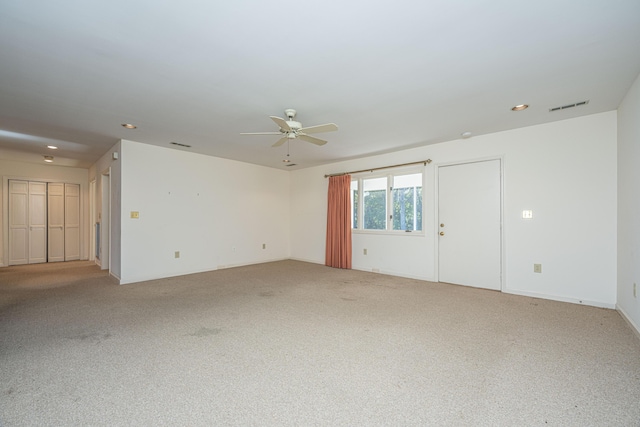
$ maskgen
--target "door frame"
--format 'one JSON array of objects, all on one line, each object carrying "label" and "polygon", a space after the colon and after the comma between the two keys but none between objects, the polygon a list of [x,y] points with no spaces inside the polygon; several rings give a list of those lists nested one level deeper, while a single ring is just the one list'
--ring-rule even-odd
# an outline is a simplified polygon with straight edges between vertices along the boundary
[{"label": "door frame", "polygon": [[438,236],[439,226],[439,220],[438,216],[439,208],[439,167],[461,165],[486,161],[499,160],[500,166],[500,235],[500,270],[501,274],[500,287],[500,293],[507,289],[506,262],[506,250],[504,206],[505,159],[504,155],[495,155],[497,156],[482,157],[463,160],[436,163],[434,170],[434,196],[435,201],[433,223],[433,228],[434,232],[433,236],[435,261],[434,266],[434,275],[436,283],[440,281],[439,262],[439,240]]},{"label": "door frame", "polygon": [[100,223],[100,256],[99,258],[101,270],[108,270],[111,275],[111,166],[101,173],[101,202]]},{"label": "door frame", "polygon": [[95,262],[95,255],[96,241],[95,237],[96,231],[96,227],[95,225],[97,221],[96,214],[96,180],[95,178],[89,182],[89,224],[88,228],[89,232],[89,243],[88,260]]}]

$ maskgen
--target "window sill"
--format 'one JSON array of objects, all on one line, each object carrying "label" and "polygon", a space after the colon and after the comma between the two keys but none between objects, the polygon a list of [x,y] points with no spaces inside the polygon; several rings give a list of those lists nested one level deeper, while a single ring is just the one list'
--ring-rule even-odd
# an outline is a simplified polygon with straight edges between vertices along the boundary
[{"label": "window sill", "polygon": [[424,237],[425,235],[424,231],[413,231],[409,232],[396,230],[391,231],[385,230],[370,230],[352,229],[352,234],[373,235],[399,236],[407,236],[420,237]]}]

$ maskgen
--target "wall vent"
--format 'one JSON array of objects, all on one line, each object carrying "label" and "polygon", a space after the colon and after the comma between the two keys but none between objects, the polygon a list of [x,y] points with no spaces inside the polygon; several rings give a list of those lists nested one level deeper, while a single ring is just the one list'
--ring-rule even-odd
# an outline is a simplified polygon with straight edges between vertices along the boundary
[{"label": "wall vent", "polygon": [[582,101],[557,107],[549,108],[549,112],[553,112],[567,109],[586,105],[589,103],[589,100],[585,100],[587,101]]},{"label": "wall vent", "polygon": [[191,148],[191,145],[184,144],[175,142],[170,142],[170,144],[183,147],[187,148]]}]

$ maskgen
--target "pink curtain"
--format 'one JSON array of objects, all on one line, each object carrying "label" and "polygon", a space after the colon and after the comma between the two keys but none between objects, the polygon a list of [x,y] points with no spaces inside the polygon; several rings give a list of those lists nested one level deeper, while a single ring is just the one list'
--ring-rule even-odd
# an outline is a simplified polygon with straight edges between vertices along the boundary
[{"label": "pink curtain", "polygon": [[327,225],[326,252],[325,265],[337,268],[351,269],[352,255],[351,224],[351,220],[350,216],[351,212],[350,189],[351,180],[350,175],[329,177]]}]

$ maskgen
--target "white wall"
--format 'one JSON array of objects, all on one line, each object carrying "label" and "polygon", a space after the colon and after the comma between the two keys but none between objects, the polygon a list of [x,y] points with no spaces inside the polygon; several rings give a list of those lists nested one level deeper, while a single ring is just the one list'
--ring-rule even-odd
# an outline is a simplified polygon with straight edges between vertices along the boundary
[{"label": "white wall", "polygon": [[[618,253],[617,287],[618,299],[618,308],[636,328],[640,334],[640,75],[621,104],[618,111]],[[637,296],[633,295],[633,283],[638,285]]]},{"label": "white wall", "polygon": [[8,236],[6,232],[8,228],[8,179],[36,180],[43,182],[62,182],[80,184],[80,203],[81,209],[80,240],[81,259],[88,259],[89,249],[89,236],[87,232],[89,207],[88,194],[88,171],[84,169],[58,166],[50,164],[37,164],[21,162],[0,160],[0,175],[2,179],[2,185],[0,189],[0,222],[2,226],[0,230],[0,265],[7,265],[9,260],[4,258],[8,251]]},{"label": "white wall", "polygon": [[[121,177],[121,283],[126,283],[288,258],[290,254],[289,243],[289,172],[249,164],[123,140],[120,147]],[[129,214],[133,211],[139,212],[139,219],[132,219]],[[173,257],[176,251],[180,252],[180,258]]]},{"label": "white wall", "polygon": [[[425,232],[424,237],[353,234],[353,268],[437,281],[437,258],[435,181],[437,165],[455,162],[500,157],[504,163],[504,272],[503,291],[600,306],[615,307],[616,296],[616,111],[427,146],[404,151],[291,172],[292,258],[324,264],[327,184],[324,174],[392,165],[431,158],[434,162],[424,168],[428,185],[424,188]],[[534,220],[521,220],[523,209],[533,210]],[[543,274],[533,273],[533,263],[543,263]],[[363,248],[368,248],[368,255],[363,255]]]}]

